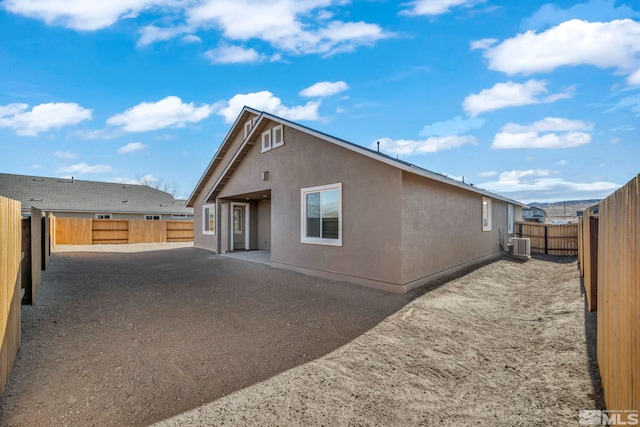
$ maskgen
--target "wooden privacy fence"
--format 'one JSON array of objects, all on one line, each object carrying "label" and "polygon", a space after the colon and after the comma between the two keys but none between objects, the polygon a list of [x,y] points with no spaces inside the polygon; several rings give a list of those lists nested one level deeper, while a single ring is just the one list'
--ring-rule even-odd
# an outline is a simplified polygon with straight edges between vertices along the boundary
[{"label": "wooden privacy fence", "polygon": [[578,224],[564,224],[560,225],[532,223],[528,222],[516,222],[516,237],[531,238],[531,251],[535,253],[540,253],[565,256],[574,255],[578,255]]},{"label": "wooden privacy fence", "polygon": [[21,257],[21,202],[0,197],[0,334],[0,395],[2,394],[10,373],[21,342],[21,275],[20,271]]},{"label": "wooden privacy fence", "polygon": [[598,277],[598,230],[599,218],[595,216],[587,209],[584,213],[584,216],[579,219],[579,251],[578,256],[581,276],[583,276],[583,282],[589,311],[597,311]]},{"label": "wooden privacy fence", "polygon": [[194,241],[194,221],[138,220],[108,220],[85,218],[55,218],[54,222],[55,236],[55,244],[116,244],[139,243],[174,242]]},{"label": "wooden privacy fence", "polygon": [[597,354],[607,410],[640,410],[640,282],[640,219],[640,174],[623,187],[608,197],[600,203],[598,228],[597,279]]}]

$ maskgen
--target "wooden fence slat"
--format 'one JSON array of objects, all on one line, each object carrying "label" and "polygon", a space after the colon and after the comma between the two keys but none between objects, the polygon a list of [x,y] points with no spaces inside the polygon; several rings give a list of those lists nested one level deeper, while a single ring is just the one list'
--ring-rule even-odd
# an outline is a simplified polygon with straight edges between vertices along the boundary
[{"label": "wooden fence slat", "polygon": [[14,363],[21,341],[21,289],[20,278],[21,248],[21,203],[0,196],[0,396],[3,391]]},{"label": "wooden fence slat", "polygon": [[578,223],[557,225],[553,224],[544,224],[524,222],[518,222],[516,229],[518,230],[517,237],[527,237],[531,239],[531,251],[534,253],[546,253],[552,255],[567,256],[574,255],[578,255]]}]

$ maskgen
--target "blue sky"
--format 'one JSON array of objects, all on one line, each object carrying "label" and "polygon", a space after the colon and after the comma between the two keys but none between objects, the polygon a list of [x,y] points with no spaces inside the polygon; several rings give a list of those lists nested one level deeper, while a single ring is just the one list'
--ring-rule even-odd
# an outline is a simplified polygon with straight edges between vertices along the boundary
[{"label": "blue sky", "polygon": [[176,184],[184,198],[190,194],[243,105],[264,110],[372,149],[378,140],[384,153],[524,202],[603,198],[640,172],[640,5],[634,1],[605,0],[542,2],[533,1],[481,0],[348,1],[342,0],[112,0],[103,3],[80,0],[2,0],[0,12],[0,172],[132,183],[141,177]]}]

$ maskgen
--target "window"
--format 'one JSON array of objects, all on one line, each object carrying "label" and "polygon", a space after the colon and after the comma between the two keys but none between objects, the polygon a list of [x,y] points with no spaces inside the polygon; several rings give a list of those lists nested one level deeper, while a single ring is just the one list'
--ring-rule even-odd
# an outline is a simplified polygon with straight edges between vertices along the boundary
[{"label": "window", "polygon": [[482,199],[482,231],[491,231],[491,199],[484,197]]},{"label": "window", "polygon": [[507,208],[507,223],[508,221],[507,228],[507,234],[513,234],[514,232],[514,214],[513,205],[508,203]]},{"label": "window", "polygon": [[328,185],[301,189],[301,242],[303,243],[338,246],[342,246],[342,205],[341,201],[342,183]]},{"label": "window", "polygon": [[265,152],[271,150],[272,146],[271,131],[271,129],[268,130],[262,133],[262,145],[261,152]]},{"label": "window", "polygon": [[145,220],[161,220],[161,215],[145,215]]},{"label": "window", "polygon": [[171,218],[174,219],[186,219],[188,218],[187,214],[172,214]]},{"label": "window", "polygon": [[112,214],[95,214],[95,218],[98,219],[113,219],[113,218]]},{"label": "window", "polygon": [[272,147],[275,148],[279,147],[284,145],[284,134],[283,125],[278,125],[272,129]]},{"label": "window", "polygon": [[211,204],[209,205],[203,205],[203,234],[208,234],[215,235],[215,205]]}]

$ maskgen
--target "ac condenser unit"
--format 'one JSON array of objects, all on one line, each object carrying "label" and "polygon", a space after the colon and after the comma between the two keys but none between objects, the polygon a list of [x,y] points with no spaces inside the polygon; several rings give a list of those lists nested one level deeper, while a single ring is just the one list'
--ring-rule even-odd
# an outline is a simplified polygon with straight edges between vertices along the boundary
[{"label": "ac condenser unit", "polygon": [[530,258],[531,252],[531,242],[530,238],[509,238],[509,246],[511,250],[511,254],[516,257]]}]

